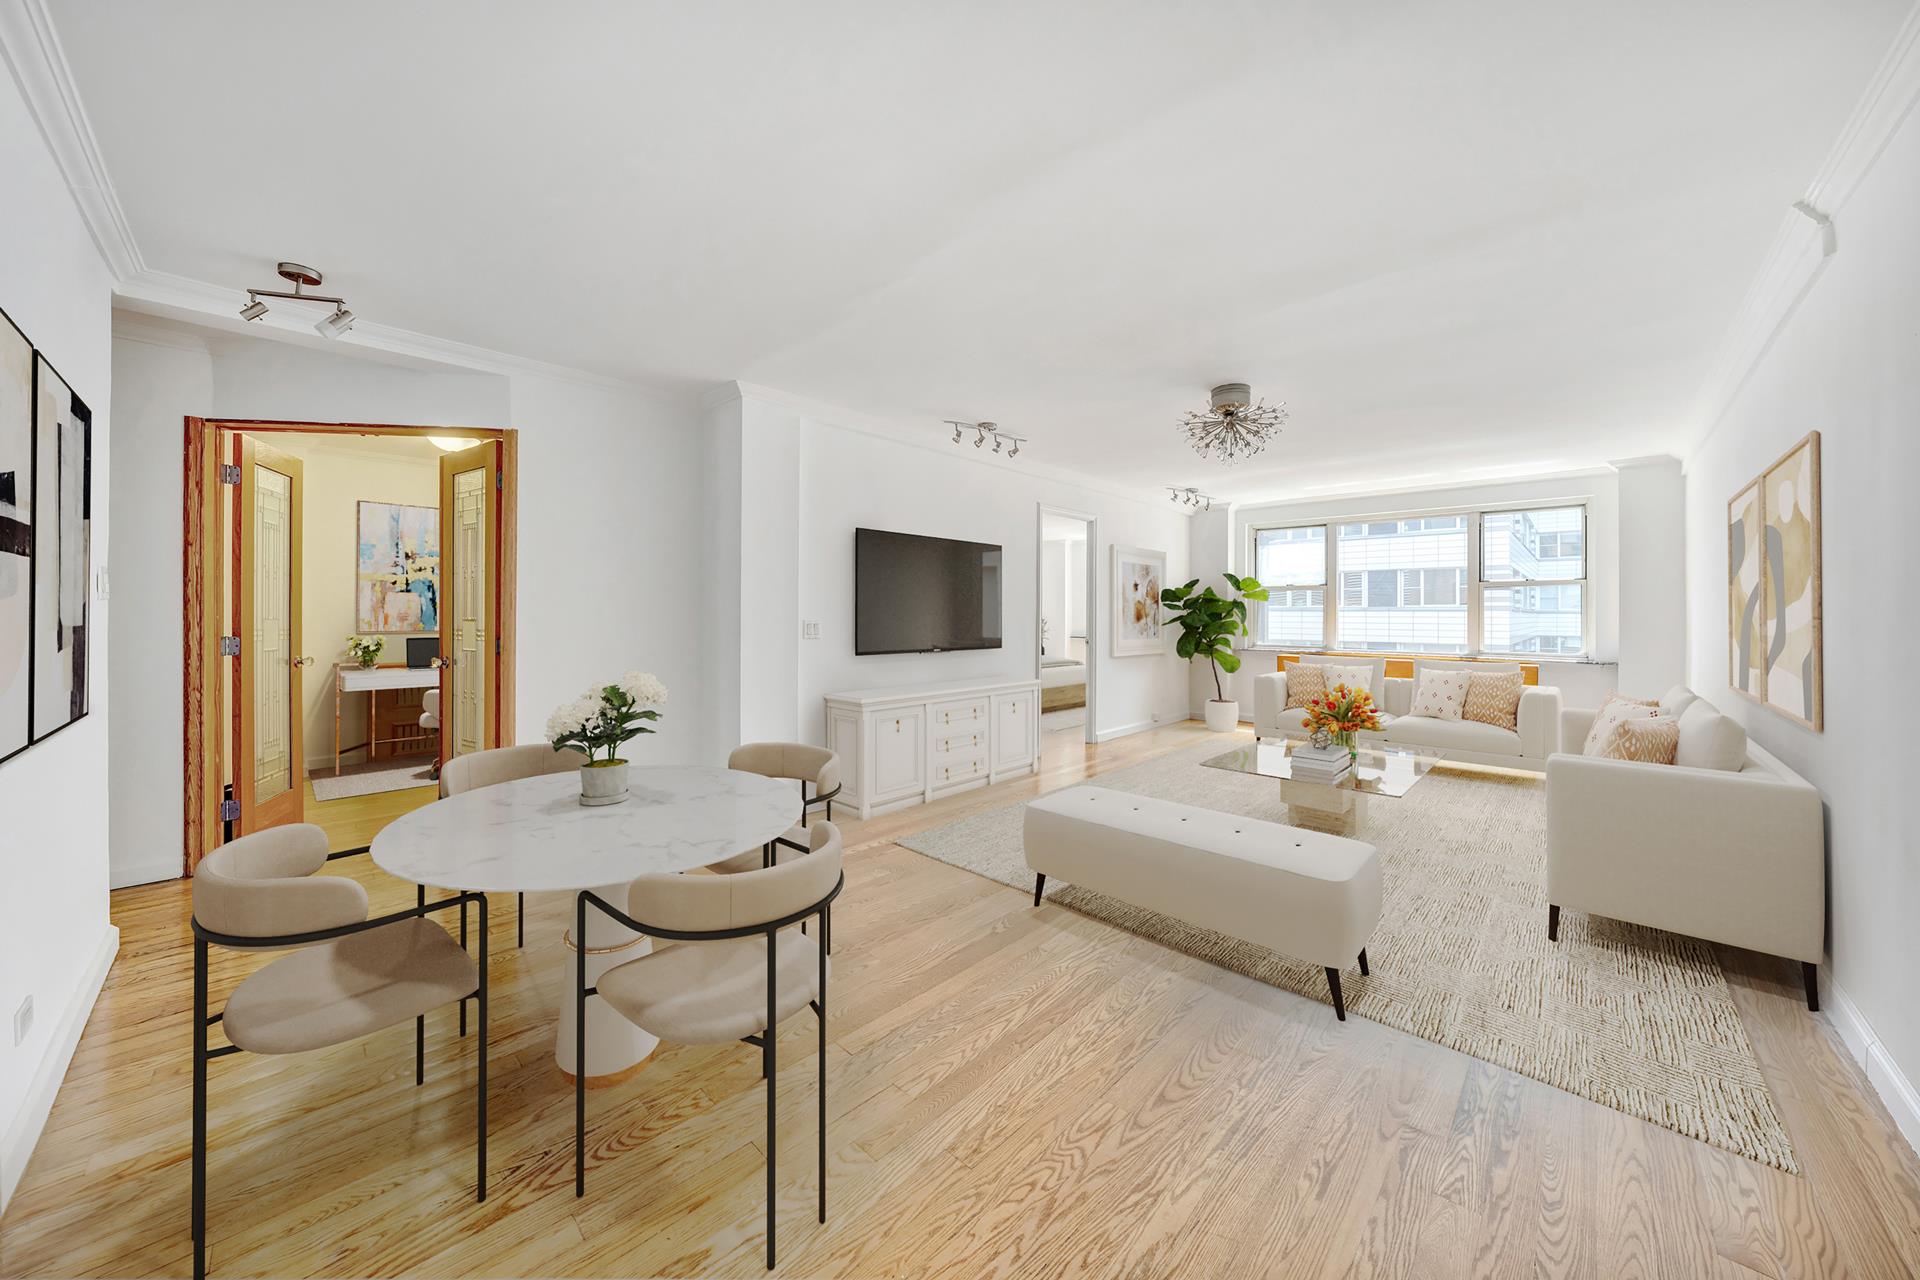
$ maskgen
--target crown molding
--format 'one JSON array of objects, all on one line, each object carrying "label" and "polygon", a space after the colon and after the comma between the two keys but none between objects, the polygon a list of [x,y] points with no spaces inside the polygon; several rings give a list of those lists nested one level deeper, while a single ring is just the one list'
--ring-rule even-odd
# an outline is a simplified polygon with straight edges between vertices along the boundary
[{"label": "crown molding", "polygon": [[1785,211],[1773,241],[1724,336],[1695,406],[1697,430],[1688,452],[1697,452],[1712,435],[1752,373],[1845,241],[1839,215],[1920,99],[1920,3],[1910,9],[1889,49],[1802,199]]},{"label": "crown molding", "polygon": [[145,264],[111,182],[52,21],[42,0],[0,0],[0,59],[4,59],[98,249],[117,281],[144,271]]}]

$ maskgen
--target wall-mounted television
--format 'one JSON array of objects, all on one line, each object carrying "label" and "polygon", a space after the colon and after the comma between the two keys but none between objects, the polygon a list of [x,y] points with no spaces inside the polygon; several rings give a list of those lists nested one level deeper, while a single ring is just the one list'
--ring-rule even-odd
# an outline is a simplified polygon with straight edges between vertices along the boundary
[{"label": "wall-mounted television", "polygon": [[1002,648],[1002,546],[865,528],[855,529],[855,653],[870,655]]}]

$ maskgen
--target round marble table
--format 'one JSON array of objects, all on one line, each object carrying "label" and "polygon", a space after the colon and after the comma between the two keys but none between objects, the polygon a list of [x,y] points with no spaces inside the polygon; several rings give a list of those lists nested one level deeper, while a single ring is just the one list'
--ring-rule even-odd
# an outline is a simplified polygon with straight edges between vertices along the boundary
[{"label": "round marble table", "polygon": [[[626,886],[640,874],[686,872],[768,843],[799,820],[799,796],[792,782],[718,767],[635,767],[631,771],[631,797],[621,804],[591,807],[578,804],[579,780],[573,772],[515,780],[442,799],[394,820],[374,838],[370,852],[375,865],[398,878],[433,887],[482,892],[594,891],[611,904],[626,910]],[[609,1075],[635,1065],[649,1054],[658,1041],[598,1001],[590,1001],[587,1076]],[[651,941],[590,908],[585,940],[571,938],[571,898],[563,943],[571,957],[584,957],[589,986],[608,968],[647,953]],[[556,1058],[563,1071],[574,1073],[574,965],[567,964],[556,1038]]]}]

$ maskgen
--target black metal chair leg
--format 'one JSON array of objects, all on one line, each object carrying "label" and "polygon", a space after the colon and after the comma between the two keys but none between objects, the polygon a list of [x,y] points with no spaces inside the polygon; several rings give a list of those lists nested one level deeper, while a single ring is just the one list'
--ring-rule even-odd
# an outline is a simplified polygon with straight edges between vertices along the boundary
[{"label": "black metal chair leg", "polygon": [[516,921],[516,947],[524,949],[524,928],[525,896],[522,892],[517,894]]},{"label": "black metal chair leg", "polygon": [[1362,948],[1359,953],[1358,960],[1358,966],[1360,971],[1363,976],[1368,976],[1370,972],[1365,948]]},{"label": "black metal chair leg", "polygon": [[1557,932],[1560,910],[1559,905],[1549,904],[1548,935],[1550,941],[1557,941]]},{"label": "black metal chair leg", "polygon": [[770,929],[767,935],[767,1014],[763,1048],[767,1086],[767,1153],[766,1176],[767,1216],[767,1270],[775,1267],[775,1186],[776,1074],[775,1061],[777,1033],[776,996],[777,933]]},{"label": "black metal chair leg", "polygon": [[[819,950],[818,973],[819,998],[818,1007],[818,1089],[819,1128],[818,1165],[819,1191],[818,1219],[823,1225],[826,1221],[827,1140],[827,1034],[826,1030],[828,969],[826,947]],[[822,911],[822,938],[827,937],[828,927],[826,911]]]},{"label": "black metal chair leg", "polygon": [[1817,965],[1812,962],[1802,962],[1803,979],[1808,1009],[1812,1012],[1819,1012],[1819,1005],[1817,979]]},{"label": "black metal chair leg", "polygon": [[1339,974],[1337,970],[1328,966],[1325,970],[1336,1014],[1338,1020],[1344,1021],[1346,1017],[1344,1002],[1341,990]]},{"label": "black metal chair leg", "polygon": [[424,1015],[416,1016],[416,1087],[424,1083]]},{"label": "black metal chair leg", "polygon": [[1041,906],[1042,894],[1046,879],[1045,874],[1037,874],[1034,895],[1034,906]]},{"label": "black metal chair leg", "polygon": [[[460,909],[460,944],[463,951],[468,949],[468,905],[462,901]],[[468,1034],[467,1017],[467,997],[463,997],[459,1003],[459,1036],[464,1037]]]},{"label": "black metal chair leg", "polygon": [[206,1129],[207,1067],[208,943],[197,936],[195,940],[192,1148],[192,1232],[194,1243],[194,1276],[199,1280],[205,1276]]},{"label": "black metal chair leg", "polygon": [[584,947],[586,919],[586,903],[584,894],[577,898],[575,941],[572,963],[575,967],[576,1009],[575,1107],[576,1113],[576,1197],[584,1196],[584,1163],[585,1057],[586,1053]]},{"label": "black metal chair leg", "polygon": [[476,1114],[477,1136],[477,1200],[483,1202],[486,1198],[486,1174],[488,1049],[489,1008],[488,939],[489,934],[487,901],[483,895],[479,903],[479,944],[477,1008],[477,1098]]}]

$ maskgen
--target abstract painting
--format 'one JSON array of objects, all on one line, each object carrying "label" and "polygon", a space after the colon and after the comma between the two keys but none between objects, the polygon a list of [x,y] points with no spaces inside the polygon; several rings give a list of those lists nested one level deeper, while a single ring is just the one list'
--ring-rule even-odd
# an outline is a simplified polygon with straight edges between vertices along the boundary
[{"label": "abstract painting", "polygon": [[439,508],[366,501],[357,504],[357,631],[361,634],[401,634],[439,631]]},{"label": "abstract painting", "polygon": [[33,687],[30,728],[36,743],[85,716],[88,711],[89,596],[91,513],[91,414],[42,355],[37,357],[33,521]]},{"label": "abstract painting", "polygon": [[1124,547],[1116,544],[1113,549],[1111,598],[1113,602],[1112,652],[1115,657],[1158,654],[1166,652],[1159,596],[1166,581],[1166,552]]},{"label": "abstract painting", "polygon": [[1729,603],[1729,680],[1734,690],[1757,701],[1764,701],[1764,601],[1762,566],[1761,482],[1757,478],[1737,494],[1728,505]]},{"label": "abstract painting", "polygon": [[31,673],[29,669],[32,523],[31,519],[33,350],[30,341],[0,312],[0,761],[28,746]]},{"label": "abstract painting", "polygon": [[1765,532],[1766,667],[1763,698],[1769,707],[1819,732],[1823,723],[1822,672],[1822,607],[1819,433],[1811,432],[1768,469],[1763,478],[1761,502]]}]

